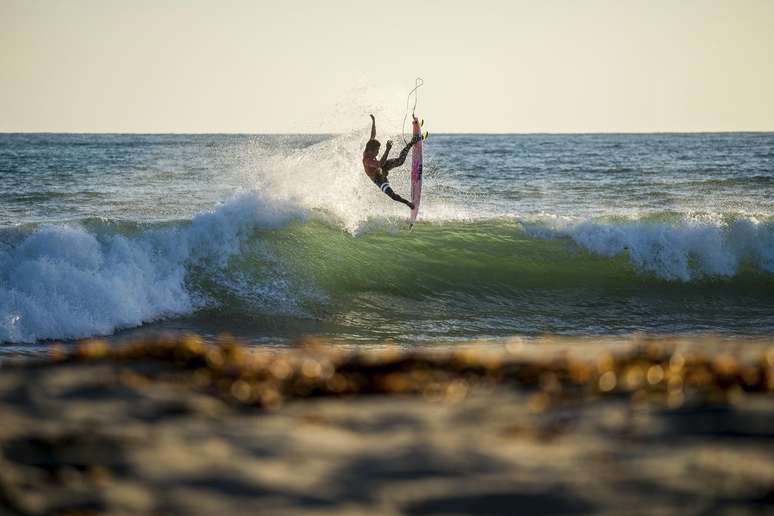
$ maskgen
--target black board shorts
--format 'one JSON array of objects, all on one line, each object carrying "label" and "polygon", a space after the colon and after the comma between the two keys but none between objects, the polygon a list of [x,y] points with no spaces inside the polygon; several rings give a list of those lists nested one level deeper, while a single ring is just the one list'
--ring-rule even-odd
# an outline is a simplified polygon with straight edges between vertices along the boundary
[{"label": "black board shorts", "polygon": [[391,192],[391,187],[387,179],[382,179],[376,178],[378,179],[373,179],[373,182],[381,189],[383,193],[387,194],[389,189]]}]

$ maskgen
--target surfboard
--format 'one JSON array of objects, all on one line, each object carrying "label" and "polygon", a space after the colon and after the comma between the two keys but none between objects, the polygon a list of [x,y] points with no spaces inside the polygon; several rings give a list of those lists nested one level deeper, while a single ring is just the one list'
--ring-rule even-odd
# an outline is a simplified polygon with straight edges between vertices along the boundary
[{"label": "surfboard", "polygon": [[[412,161],[411,184],[411,202],[415,205],[411,211],[409,223],[410,228],[416,221],[418,214],[421,197],[423,167],[422,148],[423,141],[420,136],[420,140],[412,147]],[[419,122],[415,116],[412,123],[413,135],[414,136],[421,135],[421,128]]]}]

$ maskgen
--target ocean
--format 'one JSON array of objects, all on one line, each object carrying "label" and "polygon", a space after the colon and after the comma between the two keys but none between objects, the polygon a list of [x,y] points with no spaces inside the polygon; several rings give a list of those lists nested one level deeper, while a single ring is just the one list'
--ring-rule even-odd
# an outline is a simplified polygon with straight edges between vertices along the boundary
[{"label": "ocean", "polygon": [[[309,334],[348,344],[393,342],[409,346],[544,335],[715,334],[722,338],[771,336],[774,332],[774,133],[710,134],[432,135],[425,145],[424,190],[418,225],[407,230],[408,209],[384,196],[362,171],[361,156],[368,128],[341,135],[122,135],[0,134],[0,356],[43,353],[51,342],[106,335],[113,341],[159,332],[192,331],[211,337],[227,332],[251,344],[282,345]],[[395,192],[409,197],[408,162],[389,174]]]}]

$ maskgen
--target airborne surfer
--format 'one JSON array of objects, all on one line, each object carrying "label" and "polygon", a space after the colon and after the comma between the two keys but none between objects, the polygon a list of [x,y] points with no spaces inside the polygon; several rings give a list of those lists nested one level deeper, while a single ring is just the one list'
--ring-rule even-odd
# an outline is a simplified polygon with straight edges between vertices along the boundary
[{"label": "airborne surfer", "polygon": [[407,205],[409,208],[414,209],[414,204],[395,193],[389,184],[388,179],[388,174],[390,170],[403,164],[411,148],[416,142],[420,140],[421,136],[416,136],[406,145],[397,158],[391,159],[387,158],[392,146],[392,141],[387,141],[384,152],[381,158],[377,159],[381,144],[376,138],[375,116],[371,114],[372,125],[370,138],[366,145],[363,155],[363,165],[367,176],[387,195],[392,199]]}]

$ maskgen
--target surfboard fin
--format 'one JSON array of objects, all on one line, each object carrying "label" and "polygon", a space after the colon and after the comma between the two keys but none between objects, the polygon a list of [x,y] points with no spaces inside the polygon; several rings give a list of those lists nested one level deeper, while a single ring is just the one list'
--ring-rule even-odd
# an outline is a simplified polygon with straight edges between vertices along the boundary
[{"label": "surfboard fin", "polygon": [[424,119],[421,119],[420,123],[420,127],[423,127],[424,123]]}]

